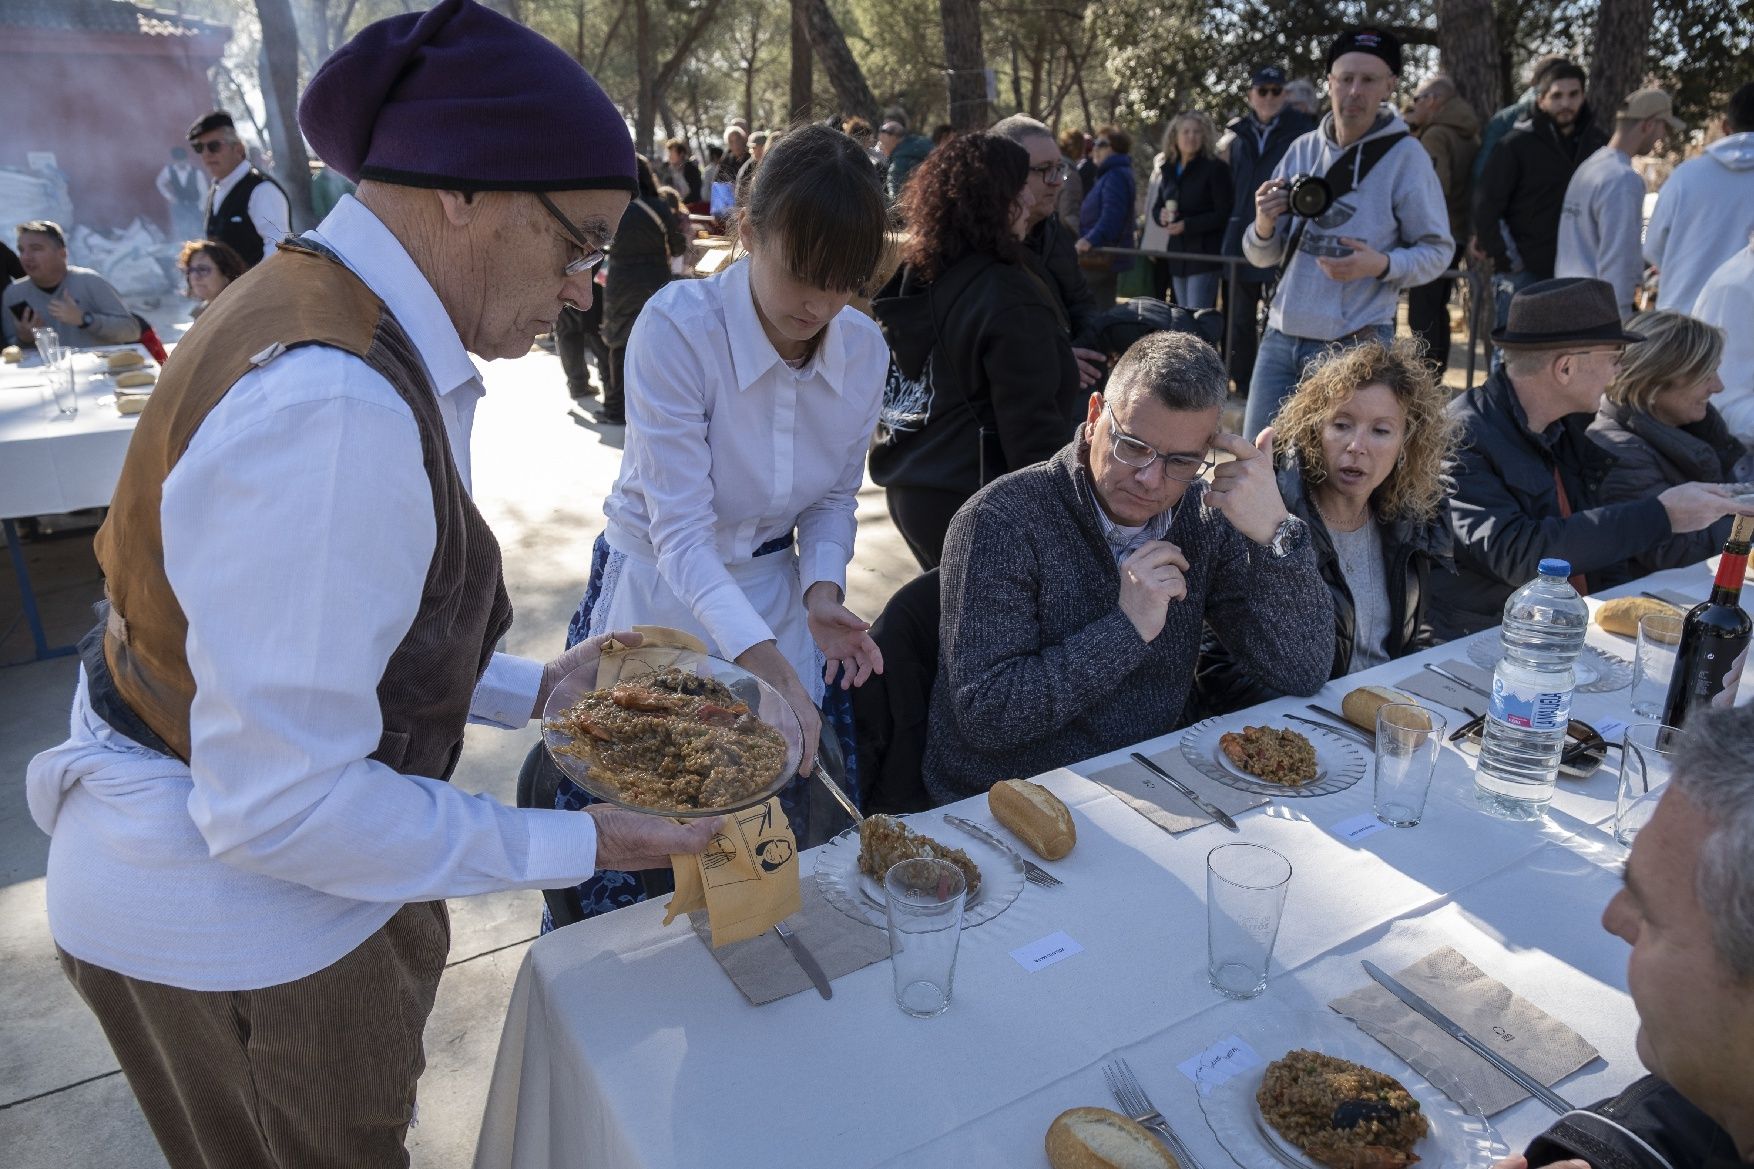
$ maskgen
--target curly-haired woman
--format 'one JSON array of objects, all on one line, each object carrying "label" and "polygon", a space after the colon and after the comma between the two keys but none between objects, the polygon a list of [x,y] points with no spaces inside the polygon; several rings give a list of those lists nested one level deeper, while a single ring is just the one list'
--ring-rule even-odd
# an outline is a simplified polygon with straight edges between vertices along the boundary
[{"label": "curly-haired woman", "polygon": [[[1608,388],[1588,433],[1591,439],[1614,454],[1617,460],[1602,483],[1601,502],[1614,503],[1647,498],[1687,482],[1728,483],[1744,478],[1737,466],[1749,455],[1710,400],[1725,387],[1718,371],[1726,341],[1722,329],[1670,309],[1640,313],[1627,323],[1627,330],[1645,339],[1626,348],[1617,376]],[[1633,562],[1639,574],[1695,563],[1714,553],[1728,537],[1732,520],[1727,517],[1699,531],[1669,536]]]},{"label": "curly-haired woman", "polygon": [[1080,382],[1060,301],[1025,260],[1020,242],[1029,222],[1028,151],[1006,138],[979,132],[954,138],[918,165],[903,194],[902,212],[911,232],[901,267],[871,304],[891,351],[890,379],[870,464],[873,480],[886,488],[890,514],[923,569],[937,566],[950,518],[980,487],[1000,474],[1044,460],[1066,443],[1081,414]]},{"label": "curly-haired woman", "polygon": [[[1405,337],[1387,345],[1373,341],[1320,358],[1281,407],[1272,425],[1280,456],[1279,487],[1287,509],[1309,524],[1321,571],[1333,596],[1336,630],[1332,677],[1341,677],[1430,646],[1434,640],[1424,612],[1431,567],[1447,565],[1450,555],[1447,466],[1457,442],[1456,426],[1445,408],[1448,396],[1425,363],[1419,343]],[[1265,680],[1247,678],[1229,657],[1213,645],[1203,659],[1199,689],[1210,713],[1247,706],[1275,693]]]}]

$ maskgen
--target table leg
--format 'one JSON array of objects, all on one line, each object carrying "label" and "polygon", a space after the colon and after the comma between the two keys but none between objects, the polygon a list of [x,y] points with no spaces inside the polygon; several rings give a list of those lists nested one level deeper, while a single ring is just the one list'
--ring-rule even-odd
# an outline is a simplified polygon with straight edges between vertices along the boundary
[{"label": "table leg", "polygon": [[[19,588],[24,617],[33,639],[35,654],[27,661],[39,661],[75,654],[76,645],[49,647],[14,519],[0,520],[11,562]],[[23,662],[7,663],[7,665],[25,664]]]}]

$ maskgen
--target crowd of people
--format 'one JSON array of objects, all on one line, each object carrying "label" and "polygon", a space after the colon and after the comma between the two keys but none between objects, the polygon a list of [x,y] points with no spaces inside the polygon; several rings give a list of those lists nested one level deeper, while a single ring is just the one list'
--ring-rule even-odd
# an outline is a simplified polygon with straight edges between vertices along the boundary
[{"label": "crowd of people", "polygon": [[[1729,98],[1724,137],[1671,176],[1640,246],[1658,273],[1658,306],[1636,314],[1621,292],[1626,160],[1677,128],[1665,96],[1640,90],[1596,133],[1580,68],[1547,60],[1494,145],[1441,75],[1423,80],[1401,115],[1401,46],[1381,28],[1346,28],[1327,52],[1328,113],[1302,110],[1278,66],[1253,72],[1246,112],[1226,127],[1194,110],[1173,118],[1140,200],[1125,128],[1064,136],[1024,115],[931,142],[898,117],[764,132],[734,125],[705,167],[673,140],[658,167],[634,152],[621,114],[588,74],[548,40],[470,0],[373,23],[323,64],[300,101],[300,126],[329,167],[356,185],[311,232],[285,234],[285,195],[245,157],[229,118],[209,114],[187,136],[210,180],[206,234],[181,259],[202,314],[167,365],[136,433],[97,550],[107,581],[103,618],[84,643],[70,736],[30,764],[31,813],[52,839],[46,895],[63,969],[100,1020],[171,1164],[254,1163],[399,1164],[446,937],[445,898],[502,889],[566,887],[575,916],[611,911],[656,890],[651,874],[706,846],[718,825],[638,816],[563,782],[551,808],[510,808],[447,785],[469,721],[516,728],[539,716],[554,684],[645,624],[682,629],[775,687],[800,718],[807,749],[782,801],[802,847],[838,827],[805,782],[818,762],[868,807],[899,811],[945,803],[1339,677],[1488,626],[1542,557],[1565,556],[1585,592],[1709,555],[1745,502],[1750,435],[1713,402],[1754,400],[1744,372],[1754,246],[1723,221],[1754,213],[1754,84]],[[604,422],[626,423],[625,450],[564,648],[546,664],[497,650],[513,618],[496,541],[470,498],[469,432],[483,385],[471,358],[517,357],[551,329],[574,397],[588,395],[587,350],[598,358]],[[1714,720],[1639,846],[1608,921],[1644,962],[1659,924],[1717,940],[1707,971],[1747,972],[1748,789],[1710,778],[1747,772],[1745,750],[1713,747],[1747,717]],[[97,276],[69,266],[59,227],[26,223],[1,319],[25,345],[46,322],[126,341],[132,317]],[[1482,384],[1452,396],[1420,335],[1448,326],[1443,274],[1463,251],[1490,258],[1506,298],[1492,341],[1505,359]],[[869,622],[845,603],[867,466],[922,573]],[[1662,1010],[1674,997],[1641,973],[1632,983],[1658,1069],[1750,1150],[1741,1089],[1687,1076],[1700,1057]],[[700,207],[734,233],[741,259],[704,279],[673,279]],[[1112,305],[1142,215],[1146,239],[1164,243],[1166,296]],[[1673,868],[1678,854],[1707,856],[1740,908],[1705,907]],[[1214,324],[1215,263],[1237,257],[1241,295]],[[271,1117],[232,1089],[238,1081],[281,1086]],[[1398,336],[1400,292],[1427,292],[1421,324]],[[1754,1017],[1754,998],[1712,984],[1729,1018]],[[490,63],[516,57],[522,85],[509,96]],[[1234,391],[1247,397],[1241,434],[1225,427]]]}]

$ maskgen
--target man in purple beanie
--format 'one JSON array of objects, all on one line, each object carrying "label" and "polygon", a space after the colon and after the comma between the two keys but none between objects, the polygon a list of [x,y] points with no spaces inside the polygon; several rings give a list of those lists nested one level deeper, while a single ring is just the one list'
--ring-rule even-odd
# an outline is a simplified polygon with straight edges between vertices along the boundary
[{"label": "man in purple beanie", "polygon": [[424,1061],[421,1038],[449,945],[445,897],[576,884],[600,868],[639,870],[705,847],[717,821],[683,826],[597,804],[586,814],[510,808],[449,786],[468,721],[515,728],[538,716],[557,678],[597,660],[601,638],[544,665],[495,652],[512,619],[495,540],[470,498],[470,427],[483,387],[471,359],[519,356],[567,305],[589,305],[592,270],[634,188],[634,155],[622,117],[595,82],[552,43],[470,0],[446,0],[429,11],[376,22],[331,57],[310,83],[299,110],[302,129],[328,165],[359,184],[310,234],[286,242],[206,312],[169,361],[135,434],[97,551],[108,583],[103,619],[86,639],[69,740],[33,759],[26,784],[33,817],[50,836],[48,913],[64,971],[97,1016],[171,1166],[252,1169],[407,1165],[403,1143]]}]

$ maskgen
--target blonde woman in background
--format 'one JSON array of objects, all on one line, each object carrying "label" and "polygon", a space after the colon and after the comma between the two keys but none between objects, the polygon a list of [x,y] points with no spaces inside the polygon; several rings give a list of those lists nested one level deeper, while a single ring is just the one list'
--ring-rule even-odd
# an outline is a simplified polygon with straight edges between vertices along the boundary
[{"label": "blonde woman in background", "polygon": [[[1626,328],[1646,339],[1626,348],[1618,373],[1604,395],[1588,436],[1617,457],[1601,488],[1602,503],[1616,503],[1652,497],[1673,486],[1690,482],[1727,483],[1748,479],[1754,474],[1745,446],[1735,438],[1711,400],[1725,386],[1718,372],[1724,349],[1725,332],[1690,316],[1667,309],[1636,314]],[[1705,530],[1670,536],[1635,561],[1639,574],[1699,562],[1721,548],[1733,522],[1728,516]]]},{"label": "blonde woman in background", "polygon": [[[1219,254],[1234,201],[1234,191],[1228,164],[1216,157],[1217,130],[1210,117],[1200,111],[1183,111],[1172,119],[1164,135],[1162,150],[1154,164],[1146,199],[1146,218],[1142,246],[1190,256],[1214,256]],[[1216,263],[1173,257],[1155,262],[1174,294],[1174,303],[1189,309],[1215,308],[1222,266]]]}]

